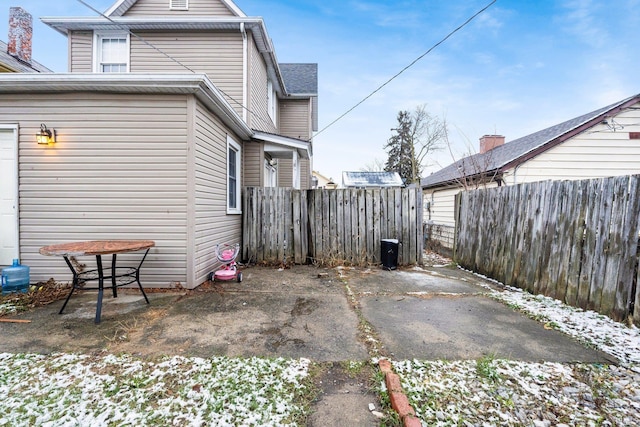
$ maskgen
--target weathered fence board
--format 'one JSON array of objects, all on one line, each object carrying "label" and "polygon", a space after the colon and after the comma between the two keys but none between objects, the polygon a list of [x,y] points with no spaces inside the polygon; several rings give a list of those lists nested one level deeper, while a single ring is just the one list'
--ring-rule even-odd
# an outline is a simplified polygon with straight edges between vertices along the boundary
[{"label": "weathered fence board", "polygon": [[630,315],[640,324],[638,301],[638,249],[640,230],[640,175],[580,181],[548,181],[464,192],[457,197],[455,259],[462,265],[507,284],[562,300],[566,303],[605,314],[620,322]]},{"label": "weathered fence board", "polygon": [[247,187],[243,193],[243,246],[242,259],[254,262],[281,262],[335,264],[367,265],[380,263],[380,240],[390,238],[399,240],[399,265],[421,264],[423,247],[422,212],[422,193],[420,189],[379,189],[297,190],[282,188],[265,188]]}]

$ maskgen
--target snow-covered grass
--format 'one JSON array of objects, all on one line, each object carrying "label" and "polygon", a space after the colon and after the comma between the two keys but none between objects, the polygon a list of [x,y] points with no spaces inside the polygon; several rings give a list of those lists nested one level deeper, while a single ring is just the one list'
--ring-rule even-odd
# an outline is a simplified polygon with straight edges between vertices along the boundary
[{"label": "snow-covered grass", "polygon": [[453,426],[464,425],[495,426],[548,426],[552,425],[591,426],[609,425],[618,426],[640,425],[640,404],[637,380],[639,376],[622,367],[582,364],[532,363],[486,358],[475,361],[405,361],[393,362],[394,369],[401,376],[403,388],[422,423],[427,426]]},{"label": "snow-covered grass", "polygon": [[160,425],[173,426],[271,426],[298,425],[299,418],[305,411],[309,361],[305,359],[298,360],[253,358],[245,359],[220,357],[204,358],[170,357],[156,361],[144,361],[126,355],[118,356],[113,355],[97,356],[62,354],[45,355],[0,353],[0,426],[155,426]]},{"label": "snow-covered grass", "polygon": [[[620,361],[620,365],[537,363],[494,359],[490,356],[474,361],[392,361],[394,370],[400,375],[403,387],[416,414],[424,426],[494,426],[621,426],[640,425],[640,331],[635,327],[628,327],[592,311],[586,311],[565,305],[557,300],[539,295],[535,296],[514,288],[506,287],[499,291],[487,286],[487,295],[525,313],[549,327],[559,330],[591,346],[614,356]],[[381,391],[386,391],[382,382]]]}]

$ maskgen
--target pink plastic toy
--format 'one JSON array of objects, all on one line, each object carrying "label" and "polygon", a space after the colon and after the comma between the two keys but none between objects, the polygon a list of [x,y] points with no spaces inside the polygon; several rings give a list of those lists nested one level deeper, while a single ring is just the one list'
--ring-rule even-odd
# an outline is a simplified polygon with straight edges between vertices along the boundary
[{"label": "pink plastic toy", "polygon": [[222,245],[217,244],[215,247],[216,256],[219,261],[224,263],[224,265],[214,272],[209,273],[208,278],[209,281],[222,280],[220,281],[237,280],[237,282],[242,282],[242,272],[237,269],[236,259],[239,253],[240,248],[239,244],[235,244],[234,246],[226,244]]}]

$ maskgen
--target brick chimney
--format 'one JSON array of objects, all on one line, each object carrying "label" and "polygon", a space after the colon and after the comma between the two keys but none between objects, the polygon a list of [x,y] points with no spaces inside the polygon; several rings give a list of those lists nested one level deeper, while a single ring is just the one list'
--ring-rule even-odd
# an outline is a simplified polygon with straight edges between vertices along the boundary
[{"label": "brick chimney", "polygon": [[494,148],[504,144],[505,140],[505,137],[500,135],[485,135],[480,138],[480,154],[486,153],[488,151]]},{"label": "brick chimney", "polygon": [[9,29],[7,53],[12,56],[28,64],[31,64],[32,48],[32,15],[20,7],[10,7],[9,20]]}]

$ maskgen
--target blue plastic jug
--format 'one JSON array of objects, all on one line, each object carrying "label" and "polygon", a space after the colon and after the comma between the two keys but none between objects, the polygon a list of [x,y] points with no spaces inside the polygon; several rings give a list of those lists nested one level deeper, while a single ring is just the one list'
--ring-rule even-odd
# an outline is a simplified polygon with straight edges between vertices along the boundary
[{"label": "blue plastic jug", "polygon": [[2,269],[1,276],[1,286],[3,295],[9,294],[13,292],[19,292],[26,293],[28,290],[30,282],[29,274],[30,268],[27,266],[20,264],[18,259],[13,259],[13,266]]}]

